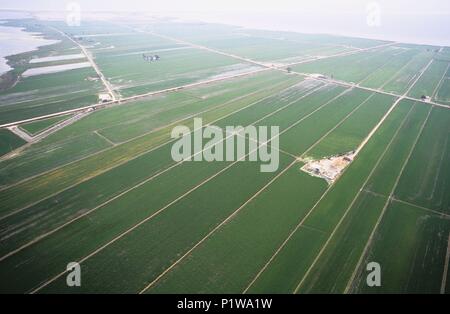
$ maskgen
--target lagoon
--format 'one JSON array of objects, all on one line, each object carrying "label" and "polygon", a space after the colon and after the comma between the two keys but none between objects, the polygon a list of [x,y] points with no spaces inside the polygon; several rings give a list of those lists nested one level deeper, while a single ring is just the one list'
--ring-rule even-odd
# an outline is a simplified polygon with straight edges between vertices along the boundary
[{"label": "lagoon", "polygon": [[55,40],[50,40],[42,38],[42,34],[36,33],[26,32],[23,28],[17,27],[3,26],[4,22],[0,21],[0,43],[1,41],[0,50],[0,75],[12,69],[7,63],[7,61],[5,57],[17,54],[35,50],[39,47],[53,44],[59,42]]}]

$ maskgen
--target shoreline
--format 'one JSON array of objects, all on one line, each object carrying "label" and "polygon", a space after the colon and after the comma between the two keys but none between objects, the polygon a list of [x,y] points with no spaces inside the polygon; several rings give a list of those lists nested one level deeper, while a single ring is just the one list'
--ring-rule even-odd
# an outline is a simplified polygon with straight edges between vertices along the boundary
[{"label": "shoreline", "polygon": [[52,40],[43,38],[43,34],[35,32],[28,32],[25,27],[18,26],[6,25],[9,21],[7,20],[0,20],[0,40],[5,43],[2,48],[2,52],[0,55],[0,76],[1,76],[15,69],[8,64],[8,57],[24,53],[36,51],[41,47],[58,43],[58,40]]}]

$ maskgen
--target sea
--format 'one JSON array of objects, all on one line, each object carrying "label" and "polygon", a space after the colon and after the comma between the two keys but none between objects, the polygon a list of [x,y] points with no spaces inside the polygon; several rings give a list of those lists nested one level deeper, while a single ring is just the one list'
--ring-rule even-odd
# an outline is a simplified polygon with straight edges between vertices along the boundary
[{"label": "sea", "polygon": [[35,50],[39,47],[56,43],[58,41],[44,39],[38,34],[24,31],[24,28],[5,26],[6,19],[10,18],[10,15],[0,14],[0,76],[12,68],[7,64],[7,60],[5,57],[21,53]]}]

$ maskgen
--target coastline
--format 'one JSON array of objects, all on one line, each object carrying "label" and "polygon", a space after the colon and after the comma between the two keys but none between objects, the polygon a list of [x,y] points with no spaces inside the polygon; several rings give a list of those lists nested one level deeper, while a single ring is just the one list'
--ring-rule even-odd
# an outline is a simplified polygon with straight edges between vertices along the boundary
[{"label": "coastline", "polygon": [[0,40],[3,44],[2,50],[0,56],[0,76],[14,69],[8,64],[8,57],[19,54],[38,50],[40,47],[54,44],[58,42],[57,40],[44,39],[40,33],[29,32],[23,27],[19,27],[10,25],[6,25],[9,21],[0,20]]}]

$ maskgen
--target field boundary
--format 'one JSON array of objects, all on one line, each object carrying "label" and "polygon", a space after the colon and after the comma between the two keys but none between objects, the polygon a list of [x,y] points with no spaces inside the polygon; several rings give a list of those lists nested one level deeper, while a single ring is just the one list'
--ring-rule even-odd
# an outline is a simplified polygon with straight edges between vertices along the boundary
[{"label": "field boundary", "polygon": [[100,78],[104,86],[110,94],[113,99],[113,101],[120,100],[120,96],[119,99],[118,99],[114,89],[111,84],[106,78],[97,65],[94,60],[94,59],[86,48],[64,32],[52,26],[46,26],[52,29],[72,42],[81,49],[81,50],[91,65],[91,66],[95,71]]},{"label": "field boundary", "polygon": [[[163,207],[148,217],[142,220],[141,221],[125,231],[88,255],[77,262],[80,264],[98,253],[110,245],[128,234],[157,215],[189,194],[200,187],[227,170],[239,162],[247,157],[252,151],[243,156],[239,160],[235,161],[226,167],[207,179],[203,181],[199,184],[179,197]],[[45,282],[41,285],[32,291],[31,294],[35,293],[63,275],[66,271],[65,271]],[[275,137],[272,137],[266,142],[259,145],[257,149],[271,141]],[[294,160],[292,164],[298,161]],[[231,136],[230,134],[227,138]]]},{"label": "field boundary", "polygon": [[[133,157],[126,160],[111,167],[107,168],[102,172],[97,173],[95,176],[90,176],[83,179],[78,182],[49,195],[43,198],[28,205],[13,211],[0,217],[0,221],[35,205],[50,198],[70,189],[101,175],[110,171],[116,168],[126,164],[144,155],[148,154],[161,148],[175,141],[173,138],[148,150],[142,152],[133,156]],[[4,189],[0,189],[0,192],[9,188],[19,185],[19,183],[23,183],[50,172],[55,171],[63,167],[94,156],[98,154],[109,150],[115,147],[109,147],[101,151],[85,157],[79,160],[63,165],[60,167],[52,169],[45,173],[40,174],[35,177],[28,178]],[[206,126],[221,120],[229,116],[254,105],[269,98],[274,95],[272,94],[257,101],[253,102],[246,106],[230,113],[215,120],[205,125]],[[134,139],[146,136],[154,132],[147,134],[141,135]],[[296,85],[295,83],[294,85],[280,91],[281,92],[286,90]],[[161,128],[164,128],[170,126],[170,124],[168,125]],[[193,129],[191,133],[197,130],[198,129]],[[130,141],[135,140],[131,139]],[[2,260],[0,257],[0,261]]]},{"label": "field boundary", "polygon": [[450,62],[448,62],[445,70],[442,77],[436,86],[432,93],[432,95],[430,95],[431,99],[435,99],[433,100],[437,101],[436,97],[444,79],[446,79],[447,76],[446,75],[450,67]]},{"label": "field boundary", "polygon": [[100,133],[96,130],[92,132],[95,134],[106,141],[107,142],[113,146],[111,147],[114,147],[118,145],[119,144],[115,143],[105,136]]},{"label": "field boundary", "polygon": [[388,61],[385,62],[377,68],[372,72],[370,73],[364,78],[358,82],[356,82],[357,87],[358,86],[362,84],[362,83],[370,78],[376,73],[380,70],[382,69],[388,64],[392,62],[394,58],[400,55],[404,54],[409,51],[408,50],[404,50],[397,54],[392,54],[392,55],[388,57]]},{"label": "field boundary", "polygon": [[[307,213],[291,232],[288,236],[284,241],[274,253],[268,261],[257,274],[254,278],[249,284],[243,292],[245,294],[253,285],[272,262],[276,257],[283,249],[298,230],[302,226],[303,226],[305,221],[307,220],[310,215],[320,203],[323,199],[331,190],[337,181],[327,187],[328,188],[315,204],[311,208]],[[344,173],[350,167],[346,167],[343,172]],[[399,131],[399,126],[396,133]],[[399,101],[397,100],[394,104],[395,104]],[[394,134],[393,137],[394,138],[396,134]],[[372,133],[372,135],[374,134],[376,133]]]},{"label": "field boundary", "polygon": [[381,222],[388,207],[392,200],[393,196],[403,172],[411,157],[418,141],[422,134],[424,128],[427,123],[432,110],[435,107],[431,106],[429,109],[426,117],[422,124],[420,129],[411,148],[410,149],[406,159],[405,159],[399,173],[388,197],[383,208],[373,229],[367,242],[355,268],[346,286],[344,293],[347,294],[351,289],[357,274],[359,271],[362,263],[367,254],[368,250],[372,243],[374,237],[379,225]]},{"label": "field boundary", "polygon": [[361,107],[371,99],[375,94],[376,93],[372,93],[363,101],[350,112],[345,116],[343,120],[342,120],[325,134],[311,146],[303,153],[302,153],[300,157],[302,158],[304,157],[325,138],[340,126],[357,111]]},{"label": "field boundary", "polygon": [[[243,61],[245,60],[250,63],[262,66],[263,68],[256,70],[229,76],[209,80],[201,81],[193,83],[138,95],[122,98],[118,100],[106,103],[100,104],[99,103],[64,111],[36,117],[24,120],[15,121],[0,125],[1,128],[18,125],[26,123],[76,112],[86,110],[91,108],[96,109],[100,109],[109,107],[112,105],[119,105],[125,102],[134,101],[138,99],[150,97],[157,95],[176,91],[201,85],[209,84],[214,82],[221,81],[238,77],[250,75],[269,70],[277,70],[285,73],[289,72],[283,68],[285,68],[304,63],[314,62],[326,58],[331,58],[333,57],[346,56],[341,54],[324,56],[283,65],[284,66],[274,66],[261,63],[248,58],[236,56],[235,57]],[[327,80],[339,85],[349,86],[349,85],[357,88],[369,90],[379,93],[391,95],[397,97],[401,95],[380,90],[381,89],[371,89],[361,86],[343,81],[338,81],[326,79],[313,78],[319,80]],[[398,42],[391,42],[391,43],[360,49],[359,50],[346,52],[348,54],[353,54],[384,47],[398,44]],[[445,108],[450,109],[450,105],[446,105],[431,101],[426,101],[410,97],[409,99],[423,103],[438,106]],[[305,76],[311,76],[311,74],[295,72],[290,72]],[[157,36],[157,34],[144,31],[140,31],[150,35]],[[213,48],[203,47],[213,53]],[[216,52],[225,55],[227,54],[216,50]]]},{"label": "field boundary", "polygon": [[[450,217],[440,188],[446,181],[444,170],[447,142],[445,126],[450,102],[438,102],[438,97],[446,98],[449,61],[440,59],[437,46],[404,45],[391,41],[343,38],[330,40],[363,47],[325,49],[319,44],[326,39],[313,37],[309,45],[281,44],[276,50],[259,51],[269,40],[246,39],[244,31],[219,30],[216,36],[193,29],[186,34],[174,28],[131,21],[121,29],[133,29],[123,37],[88,40],[92,46],[61,24],[47,24],[43,32],[65,44],[54,49],[54,54],[65,54],[78,47],[91,65],[92,70],[67,76],[54,75],[53,80],[91,81],[94,95],[82,97],[63,96],[48,105],[36,101],[20,105],[18,111],[11,110],[8,120],[27,116],[32,118],[0,125],[27,142],[0,157],[0,196],[0,218],[3,252],[0,256],[4,277],[19,280],[10,286],[5,282],[2,289],[34,294],[66,290],[67,260],[87,269],[86,282],[79,291],[126,291],[143,294],[174,288],[180,290],[235,290],[244,294],[260,291],[282,290],[292,294],[325,291],[349,294],[371,291],[365,283],[366,264],[383,256],[385,244],[398,234],[388,234],[394,218],[414,216],[400,230],[414,231],[415,215],[436,220],[441,231],[433,249],[439,253],[429,283],[442,294],[449,293],[450,236],[446,222]],[[405,251],[396,253],[404,257],[394,270],[394,286],[405,293],[415,287],[407,266],[421,259],[423,269],[429,261],[418,253],[430,247],[413,233]],[[239,140],[231,155],[212,163],[196,157],[231,138]],[[155,59],[139,49],[177,49],[181,44],[190,50],[166,54],[167,63],[139,70],[139,64]],[[225,130],[225,126],[271,128],[271,136],[243,135]],[[18,98],[29,99],[36,82],[21,86],[24,96],[12,89],[4,96],[11,105]],[[179,141],[188,157],[175,157],[176,125],[183,127],[190,142]],[[111,36],[115,22],[87,29],[81,33]],[[46,80],[35,93],[45,95],[71,88],[57,85],[47,91],[49,84]],[[306,53],[312,59],[286,58],[286,63],[265,60],[288,54]],[[265,159],[276,151],[276,167],[264,175]],[[126,285],[109,283],[110,271],[121,273]],[[320,163],[314,164],[316,158],[339,173],[331,181]],[[212,142],[203,130],[209,126],[223,131]],[[73,98],[71,109],[39,116],[32,116],[63,109],[66,97]],[[426,157],[431,160],[415,175],[409,171]],[[334,78],[331,72],[347,65],[343,81]],[[261,151],[259,162],[247,157],[264,146],[272,151]],[[422,145],[433,132],[439,134],[435,145]],[[108,101],[95,104],[97,93],[110,93]],[[131,59],[127,75],[116,60]],[[227,41],[236,37],[243,46],[239,50]],[[322,157],[327,152],[347,150],[351,153]],[[64,116],[71,117],[41,130],[43,126]],[[404,185],[411,174],[423,181]],[[29,124],[31,130],[41,129],[34,137],[22,128]],[[191,62],[191,72],[175,66]],[[251,146],[242,153],[239,138]],[[280,202],[285,205],[280,212],[270,212]],[[191,270],[204,272],[194,282]],[[284,217],[275,227],[270,225],[275,217]],[[356,64],[366,65],[366,69],[350,69]],[[262,247],[251,244],[265,237]],[[310,165],[310,173],[301,168],[304,163]],[[225,186],[232,186],[230,193],[222,193]],[[261,233],[264,228],[274,229],[270,234]],[[5,142],[15,144],[5,132]],[[395,212],[405,206],[405,216]],[[100,85],[90,76],[99,75]],[[199,207],[217,209],[208,213]],[[309,187],[300,193],[295,188]],[[144,75],[155,71],[150,79]]]},{"label": "field boundary", "polygon": [[233,212],[224,220],[199,241],[184,254],[171,265],[160,274],[151,282],[138,293],[142,294],[153,286],[157,282],[168,273],[188,256],[198,247],[204,242],[212,235],[224,225],[231,220],[248,204],[254,199],[258,196],[287,171],[294,165],[299,161],[294,159],[291,163],[272,179],[245,202]]},{"label": "field boundary", "polygon": [[[414,81],[409,87],[406,91],[403,96],[407,96],[417,83],[423,75],[428,69],[431,65],[433,63],[434,59],[431,59],[427,65],[422,69],[417,77]],[[430,101],[429,103],[431,103]]]},{"label": "field boundary", "polygon": [[[283,130],[278,136],[280,136],[291,128],[294,127],[310,116],[314,113],[322,108],[327,105],[333,102],[351,89],[347,89],[340,93],[340,94],[329,100],[324,104],[319,107],[315,110],[302,118],[289,127]],[[183,255],[180,259],[175,262],[175,264],[170,266],[168,270],[165,271],[161,274],[145,288],[139,293],[142,293],[148,290],[152,286],[175,266],[183,259],[192,253],[193,250],[202,243],[197,243],[187,254]],[[250,201],[256,197],[254,196],[242,206],[237,210],[239,211]],[[236,215],[234,212],[230,217],[226,218],[226,222]],[[338,125],[347,119],[347,117],[345,117],[339,121]],[[214,232],[211,232],[206,238],[199,241],[202,242],[208,238]],[[297,159],[288,167],[290,167],[297,162],[301,161]],[[328,188],[321,197],[321,198],[325,195],[329,188]],[[373,95],[370,95],[367,99],[362,102],[363,103]],[[260,145],[264,145],[268,143],[263,143]],[[216,228],[214,231],[218,230],[220,228]],[[334,129],[335,127],[331,128]],[[301,226],[304,227],[306,226]]]},{"label": "field boundary", "polygon": [[412,57],[412,58],[397,71],[391,77],[391,78],[384,82],[379,88],[380,90],[382,89],[400,75],[401,72],[406,68],[413,62],[415,57],[417,57],[417,55],[413,56]]},{"label": "field boundary", "polygon": [[[78,263],[80,264],[93,256],[121,238],[125,236],[160,213],[164,210],[180,200],[202,185],[206,183],[223,172],[230,168],[240,160],[234,162],[214,175],[213,177],[208,178],[206,182],[204,181],[198,185],[175,200],[165,206],[159,210],[132,227],[128,229],[102,246],[97,249],[93,252],[81,259]],[[68,271],[64,271],[59,274],[51,278],[32,291],[31,292],[32,294],[37,292],[60,277]],[[303,118],[293,123],[290,127],[285,129],[276,136],[280,136],[289,129],[295,125],[297,125],[307,117],[301,117]],[[276,137],[273,137],[257,146],[259,147],[266,145]],[[264,119],[273,114],[273,112],[259,119],[259,121]],[[240,159],[245,158],[252,152],[250,152]],[[295,158],[294,163],[299,161]],[[292,102],[295,103],[298,99]],[[322,85],[320,88],[324,87]],[[252,123],[257,123],[257,121]],[[323,107],[324,105],[320,106]]]},{"label": "field boundary", "polygon": [[[304,116],[293,124],[288,127],[278,134],[278,138],[279,137],[283,134],[299,124],[303,121],[330,104],[344,95],[350,91],[352,89],[347,89],[345,90],[339,94],[318,107],[311,112]],[[295,155],[289,152],[284,152],[292,156],[296,156]],[[256,142],[260,142],[256,140],[251,138],[250,139]],[[298,156],[295,157],[298,158]]]},{"label": "field boundary", "polygon": [[[198,115],[222,108],[231,103],[266,90],[265,87],[257,90],[237,97],[213,107],[185,117],[181,118],[159,127],[117,144],[116,146],[123,145],[157,132],[174,125],[193,118]],[[105,152],[112,149],[114,147],[108,147],[106,148],[59,166],[29,177],[23,179],[17,182],[0,188],[0,192],[31,180],[62,168],[84,160]],[[270,94],[245,106],[229,114],[233,114],[248,107],[273,96],[273,94]],[[152,151],[155,147],[151,149],[143,152],[117,165],[117,167],[129,161],[131,161],[143,155]],[[278,92],[282,92],[294,86],[299,83],[294,83]],[[209,123],[214,123],[223,118],[227,118],[228,114]],[[276,84],[275,87],[278,87],[284,83],[284,80],[283,82]],[[3,160],[3,155],[0,159],[0,164]],[[163,143],[164,144],[171,142],[170,138],[167,142]],[[81,136],[76,136],[72,138],[77,138]],[[107,171],[113,169],[109,167]]]},{"label": "field boundary", "polygon": [[[36,243],[60,230],[84,217],[89,215],[98,209],[103,207],[145,184],[167,172],[184,163],[187,160],[183,160],[173,164],[169,167],[154,174],[142,181],[116,195],[113,197],[78,216],[55,228],[39,236],[16,249],[0,257],[0,262],[16,254],[26,248]],[[252,125],[290,106],[299,100],[321,89],[325,85],[320,85],[313,88],[304,94],[294,100],[272,112],[271,112],[248,125]],[[212,145],[205,147],[200,151],[191,155],[191,158],[201,153],[210,147]],[[220,141],[222,142],[235,135],[231,134]],[[9,216],[4,216],[0,218],[2,220],[14,214],[10,212]],[[231,164],[232,166],[238,162],[236,161]],[[13,213],[17,214],[19,211]],[[273,139],[272,137],[268,142]],[[224,169],[228,169],[228,165],[227,167]],[[247,153],[244,158],[248,155]],[[191,133],[195,131],[194,129]]]},{"label": "field boundary", "polygon": [[396,138],[401,129],[412,111],[414,107],[412,106],[409,111],[404,118],[386,147],[383,152],[378,158],[376,163],[356,194],[336,225],[316,257],[292,293],[296,294],[314,267],[317,262],[320,258],[342,223],[345,219],[350,211],[353,207],[361,193],[364,192],[364,188],[372,177],[372,176],[378,168],[382,160]]},{"label": "field boundary", "polygon": [[[417,204],[406,201],[399,199],[394,196],[391,198],[393,202],[396,202],[411,206],[416,208],[421,209],[428,212],[433,213],[440,216],[450,219],[450,215],[439,211],[437,210],[431,209]],[[386,195],[385,197],[387,197]]]},{"label": "field boundary", "polygon": [[123,98],[119,100],[114,101],[105,103],[98,103],[86,106],[63,111],[36,117],[28,119],[11,122],[0,125],[0,128],[4,128],[8,127],[50,118],[78,112],[83,111],[90,109],[105,109],[117,105],[122,105],[128,103],[162,94],[179,91],[190,88],[194,88],[199,86],[208,85],[214,83],[228,80],[241,77],[249,76],[263,72],[271,70],[270,68],[263,68],[261,69],[255,70],[234,75],[228,76],[212,79],[200,81],[188,84],[142,94]]},{"label": "field boundary", "polygon": [[448,239],[447,250],[446,255],[444,263],[444,267],[441,284],[440,290],[440,294],[445,294],[446,286],[447,275],[448,271],[450,256],[450,233]]}]

